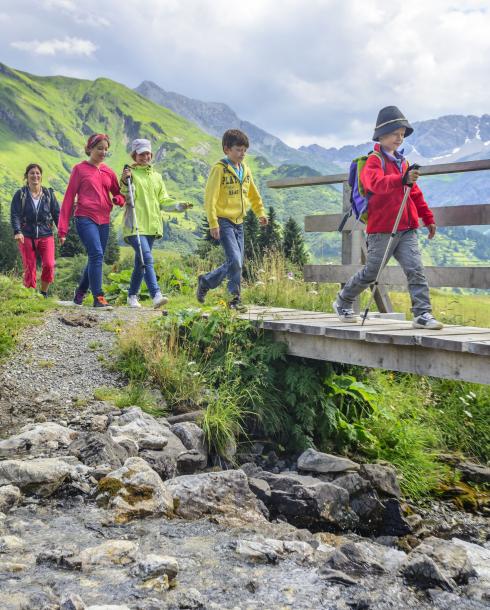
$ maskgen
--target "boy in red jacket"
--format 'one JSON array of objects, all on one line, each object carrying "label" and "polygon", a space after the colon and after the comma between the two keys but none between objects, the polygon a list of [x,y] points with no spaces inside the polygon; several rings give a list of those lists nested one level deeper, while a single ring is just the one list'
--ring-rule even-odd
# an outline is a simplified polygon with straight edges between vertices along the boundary
[{"label": "boy in red jacket", "polygon": [[384,156],[384,167],[378,155],[370,155],[361,173],[361,181],[365,191],[370,193],[368,208],[367,235],[367,247],[368,253],[365,267],[351,278],[339,293],[333,307],[340,320],[354,323],[359,321],[359,317],[354,313],[352,306],[356,297],[374,282],[385,252],[404,194],[405,183],[411,187],[407,202],[388,256],[394,256],[401,266],[407,278],[414,319],[412,327],[438,330],[444,326],[432,316],[429,289],[425,275],[418,243],[417,231],[420,217],[429,232],[429,239],[433,238],[436,232],[434,217],[416,182],[420,175],[417,169],[410,170],[404,183],[404,177],[408,165],[399,149],[405,137],[413,133],[413,128],[397,107],[389,106],[379,112],[373,138],[377,143],[373,149]]}]

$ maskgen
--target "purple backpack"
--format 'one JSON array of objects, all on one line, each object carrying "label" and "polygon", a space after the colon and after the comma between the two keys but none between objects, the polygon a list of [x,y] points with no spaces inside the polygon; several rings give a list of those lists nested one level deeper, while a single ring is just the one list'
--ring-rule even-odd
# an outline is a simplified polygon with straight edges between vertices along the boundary
[{"label": "purple backpack", "polygon": [[365,191],[360,178],[361,172],[365,165],[370,155],[375,155],[380,159],[382,166],[384,172],[385,168],[385,159],[383,154],[377,151],[372,151],[365,155],[355,158],[351,163],[349,171],[348,183],[351,188],[351,193],[350,198],[351,208],[344,216],[338,229],[340,233],[348,220],[354,213],[357,220],[367,224],[368,206],[369,199],[371,194]]}]

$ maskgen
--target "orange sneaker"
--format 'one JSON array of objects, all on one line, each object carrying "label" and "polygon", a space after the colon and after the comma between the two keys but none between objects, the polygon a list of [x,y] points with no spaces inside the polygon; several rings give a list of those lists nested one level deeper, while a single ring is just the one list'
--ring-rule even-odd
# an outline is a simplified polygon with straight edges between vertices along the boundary
[{"label": "orange sneaker", "polygon": [[103,295],[100,295],[93,299],[95,300],[94,301],[93,306],[96,308],[101,308],[112,309],[112,308]]}]

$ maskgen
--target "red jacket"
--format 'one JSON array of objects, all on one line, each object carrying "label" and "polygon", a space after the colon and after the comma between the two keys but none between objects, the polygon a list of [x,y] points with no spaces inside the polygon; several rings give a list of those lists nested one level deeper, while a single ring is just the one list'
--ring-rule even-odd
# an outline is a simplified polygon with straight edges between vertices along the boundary
[{"label": "red jacket", "polygon": [[[391,233],[404,195],[403,175],[399,170],[396,163],[385,156],[385,169],[383,170],[381,160],[375,155],[370,155],[361,173],[361,181],[365,191],[371,193],[368,205],[368,212],[367,233]],[[425,225],[434,224],[434,217],[418,185],[414,184],[411,189],[406,206],[401,218],[398,230],[415,229],[419,227],[419,217]],[[380,151],[380,144],[375,144],[375,150]]]},{"label": "red jacket", "polygon": [[98,168],[86,160],[73,167],[62,205],[59,219],[58,232],[59,237],[65,237],[68,231],[70,218],[76,196],[77,200],[75,211],[75,216],[87,217],[99,224],[108,224],[110,220],[110,214],[114,203],[122,207],[125,203],[125,197],[121,194],[117,177],[114,171],[105,164],[101,164]]}]

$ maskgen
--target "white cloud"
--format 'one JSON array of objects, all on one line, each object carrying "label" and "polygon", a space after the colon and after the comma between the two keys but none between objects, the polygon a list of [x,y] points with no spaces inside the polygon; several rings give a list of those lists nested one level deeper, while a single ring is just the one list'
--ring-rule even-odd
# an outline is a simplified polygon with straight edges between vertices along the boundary
[{"label": "white cloud", "polygon": [[47,10],[56,11],[60,11],[72,17],[76,24],[87,25],[95,27],[107,27],[110,25],[110,21],[104,17],[93,12],[81,11],[73,0],[43,0],[43,7]]},{"label": "white cloud", "polygon": [[30,52],[36,55],[47,56],[54,56],[59,54],[63,54],[71,56],[81,56],[90,57],[95,53],[97,46],[91,41],[73,37],[65,37],[63,40],[59,39],[53,39],[42,41],[37,40],[27,41],[16,41],[11,43],[11,46],[17,49]]}]

